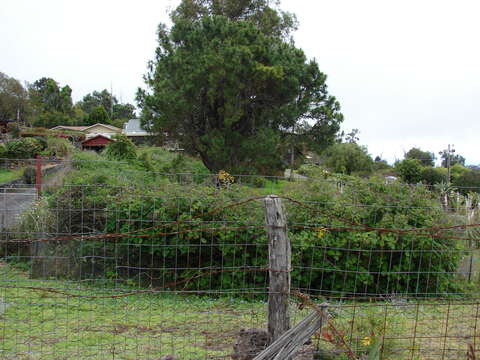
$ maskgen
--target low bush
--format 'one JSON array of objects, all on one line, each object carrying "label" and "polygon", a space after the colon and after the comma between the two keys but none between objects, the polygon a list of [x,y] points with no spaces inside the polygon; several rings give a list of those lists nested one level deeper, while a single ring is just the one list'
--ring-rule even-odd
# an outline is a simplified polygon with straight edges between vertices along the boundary
[{"label": "low bush", "polygon": [[39,140],[35,138],[27,137],[29,138],[22,138],[10,141],[6,145],[7,157],[15,159],[24,159],[33,158],[43,150],[43,147]]},{"label": "low bush", "polygon": [[105,150],[105,154],[109,159],[116,160],[131,160],[136,159],[136,147],[131,140],[126,137],[125,135],[121,134],[117,134],[112,137],[113,142],[108,145]]},{"label": "low bush", "polygon": [[422,173],[423,167],[420,161],[416,159],[405,159],[395,164],[395,168],[397,173],[403,181],[409,184],[414,184],[419,183],[422,179]]},{"label": "low bush", "polygon": [[67,156],[73,152],[74,148],[70,141],[66,139],[57,137],[48,137],[46,144],[46,149],[43,153],[47,156],[52,157],[62,158]]},{"label": "low bush", "polygon": [[[199,268],[220,269],[268,266],[268,246],[263,224],[263,206],[255,201],[218,212],[212,210],[238,200],[260,196],[260,190],[235,184],[219,189],[213,186],[183,186],[156,182],[154,187],[136,186],[130,183],[128,187],[107,186],[81,186],[90,183],[112,184],[112,180],[104,173],[98,171],[92,175],[74,176],[69,186],[50,194],[46,206],[55,211],[54,231],[64,233],[124,233],[123,237],[84,241],[80,246],[70,247],[72,262],[80,266],[72,276],[109,276],[147,286],[156,286],[197,275]],[[305,182],[284,183],[278,194],[305,202],[305,206],[285,201],[290,228],[289,234],[292,244],[292,287],[304,289],[318,289],[322,295],[357,295],[382,293],[413,294],[425,296],[451,292],[458,285],[454,277],[462,252],[461,244],[453,240],[435,238],[425,233],[405,232],[396,233],[388,230],[431,227],[446,224],[446,216],[439,207],[435,195],[423,186],[369,184],[360,180],[347,177],[340,182],[330,179],[318,179]],[[268,274],[260,271],[217,274],[182,284],[182,289],[237,289],[265,285]],[[201,231],[202,228],[224,227],[226,223],[238,230]]]}]

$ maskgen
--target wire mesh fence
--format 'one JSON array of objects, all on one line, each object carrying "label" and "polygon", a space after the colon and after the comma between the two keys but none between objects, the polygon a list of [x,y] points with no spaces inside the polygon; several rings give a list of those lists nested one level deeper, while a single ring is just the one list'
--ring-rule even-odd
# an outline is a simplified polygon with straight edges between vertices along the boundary
[{"label": "wire mesh fence", "polygon": [[[224,183],[183,181],[180,194],[168,192],[166,183],[149,187],[99,184],[44,183],[40,198],[33,187],[13,185],[0,189],[1,226],[0,305],[1,334],[0,357],[7,359],[169,359],[253,359],[253,355],[234,350],[241,329],[266,329],[268,320],[269,272],[269,245],[264,217],[264,193],[248,198],[240,191],[227,194]],[[364,359],[378,349],[380,359],[460,359],[478,356],[479,281],[478,230],[479,226],[476,202],[418,202],[419,194],[412,188],[405,188],[406,199],[395,198],[384,184],[367,184],[377,191],[372,199],[370,194],[345,182],[329,184],[337,194],[352,191],[347,203],[323,197],[321,187],[315,199],[309,199],[308,194],[282,197],[288,221],[288,237],[291,243],[291,284],[289,313],[293,324],[298,323],[321,303],[329,302],[329,321],[299,352],[295,359]],[[195,187],[209,185],[209,191],[195,193]],[[169,184],[178,184],[178,174],[173,174]]]}]

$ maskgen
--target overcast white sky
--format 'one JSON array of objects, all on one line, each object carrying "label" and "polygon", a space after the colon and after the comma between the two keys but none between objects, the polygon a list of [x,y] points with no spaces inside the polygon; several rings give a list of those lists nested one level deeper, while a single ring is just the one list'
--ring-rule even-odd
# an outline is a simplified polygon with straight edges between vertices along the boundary
[{"label": "overcast white sky", "polygon": [[[480,34],[480,0],[282,0],[282,8],[296,13],[301,27],[295,35],[296,44],[311,58],[316,58],[322,71],[327,74],[330,92],[339,99],[346,119],[343,125],[344,130],[360,129],[360,143],[367,145],[372,156],[380,155],[392,162],[413,146],[437,153],[449,144],[454,144],[457,152],[465,156],[469,164],[480,164],[477,138],[480,134],[480,109],[477,105],[480,98],[480,50],[478,38]],[[93,90],[109,89],[112,83],[114,94],[125,102],[134,102],[136,89],[142,85],[147,61],[152,59],[156,45],[155,33],[158,23],[168,21],[167,13],[179,0],[90,0],[76,1],[54,0],[1,0],[0,15],[0,71],[20,80],[32,82],[44,76],[53,78],[63,85],[72,86],[74,102]]]}]

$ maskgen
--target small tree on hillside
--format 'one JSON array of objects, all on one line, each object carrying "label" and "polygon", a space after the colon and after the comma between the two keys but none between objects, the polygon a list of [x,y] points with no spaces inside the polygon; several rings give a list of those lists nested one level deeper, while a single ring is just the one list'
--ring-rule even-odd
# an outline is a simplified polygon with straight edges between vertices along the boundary
[{"label": "small tree on hillside", "polygon": [[338,144],[335,144],[331,146],[322,154],[325,162],[325,166],[334,172],[350,175],[354,172],[371,172],[373,164],[373,161],[369,154],[367,149],[365,146],[361,146],[355,143],[342,143]]},{"label": "small tree on hillside", "polygon": [[422,165],[427,166],[434,166],[435,158],[435,156],[433,152],[423,151],[421,149],[414,147],[409,150],[405,155],[405,159],[415,159],[419,161]]},{"label": "small tree on hillside", "polygon": [[[454,155],[450,154],[450,166],[453,166],[457,164],[464,166],[465,166],[465,163],[466,159],[462,156],[458,154]],[[449,152],[445,151],[440,152],[440,153],[442,160],[441,166],[447,168],[448,166],[448,153]]]},{"label": "small tree on hillside", "polygon": [[103,105],[100,105],[93,109],[91,113],[88,115],[87,120],[87,125],[93,125],[99,123],[107,124],[110,122],[110,118],[106,110]]},{"label": "small tree on hillside", "polygon": [[125,135],[121,134],[117,134],[112,137],[113,142],[108,145],[105,150],[105,154],[108,158],[116,160],[132,160],[136,158],[136,147],[131,140],[126,137]]},{"label": "small tree on hillside", "polygon": [[401,178],[405,182],[409,184],[416,184],[422,180],[422,173],[423,167],[419,160],[415,159],[405,159],[405,160],[398,162],[395,166],[397,173]]},{"label": "small tree on hillside", "polygon": [[457,177],[453,179],[453,185],[458,188],[461,193],[466,194],[470,192],[475,192],[480,193],[480,170],[473,170],[469,169],[471,170],[465,172]]}]

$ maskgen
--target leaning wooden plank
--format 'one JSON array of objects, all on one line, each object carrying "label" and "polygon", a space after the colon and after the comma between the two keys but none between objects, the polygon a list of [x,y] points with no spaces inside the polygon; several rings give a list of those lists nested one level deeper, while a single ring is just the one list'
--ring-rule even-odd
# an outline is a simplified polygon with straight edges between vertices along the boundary
[{"label": "leaning wooden plank", "polygon": [[298,351],[310,338],[314,333],[320,329],[327,320],[328,315],[327,312],[327,304],[322,304],[320,307],[321,311],[315,311],[308,316],[293,328],[286,332],[268,347],[255,357],[254,360],[280,360],[291,359]]}]

